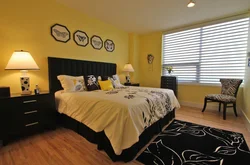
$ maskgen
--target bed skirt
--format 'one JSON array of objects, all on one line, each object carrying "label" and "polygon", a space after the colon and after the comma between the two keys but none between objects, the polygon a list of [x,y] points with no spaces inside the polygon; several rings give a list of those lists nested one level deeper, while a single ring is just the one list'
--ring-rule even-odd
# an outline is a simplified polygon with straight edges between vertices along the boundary
[{"label": "bed skirt", "polygon": [[166,125],[175,118],[175,110],[169,112],[165,117],[156,122],[152,125],[146,129],[144,131],[139,137],[139,141],[129,148],[124,150],[123,151],[121,155],[117,155],[115,154],[113,149],[109,140],[105,134],[104,131],[100,132],[97,133],[88,127],[84,124],[79,122],[74,119],[71,118],[64,114],[59,114],[59,123],[64,127],[72,130],[79,134],[85,138],[90,142],[97,144],[98,149],[100,150],[104,150],[113,162],[114,161],[121,161],[128,162],[134,159],[138,152],[152,139],[154,135],[159,134]]}]

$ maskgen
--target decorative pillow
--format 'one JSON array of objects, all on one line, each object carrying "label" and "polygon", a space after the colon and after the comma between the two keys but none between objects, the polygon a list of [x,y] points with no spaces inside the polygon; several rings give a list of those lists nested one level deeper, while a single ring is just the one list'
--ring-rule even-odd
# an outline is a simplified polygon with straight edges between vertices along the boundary
[{"label": "decorative pillow", "polygon": [[112,76],[113,79],[118,81],[120,84],[120,80],[118,75],[117,74]]},{"label": "decorative pillow", "polygon": [[120,80],[118,76],[119,75],[113,75],[111,79],[112,83],[115,88],[122,87],[124,86],[120,83]]},{"label": "decorative pillow", "polygon": [[104,91],[113,89],[113,86],[111,80],[108,80],[104,81],[98,81],[99,84],[101,88],[101,90],[105,90]]},{"label": "decorative pillow", "polygon": [[98,81],[102,81],[102,77],[101,76],[97,76]]},{"label": "decorative pillow", "polygon": [[88,90],[88,91],[99,90],[100,89],[99,86],[98,81],[98,77],[97,77],[93,75],[87,75],[89,76],[85,76],[84,78],[86,86]]},{"label": "decorative pillow", "polygon": [[65,92],[80,91],[86,90],[85,89],[84,79],[83,76],[78,76],[78,77],[66,75],[61,75],[57,76],[58,77],[56,78],[60,81],[61,85]]}]

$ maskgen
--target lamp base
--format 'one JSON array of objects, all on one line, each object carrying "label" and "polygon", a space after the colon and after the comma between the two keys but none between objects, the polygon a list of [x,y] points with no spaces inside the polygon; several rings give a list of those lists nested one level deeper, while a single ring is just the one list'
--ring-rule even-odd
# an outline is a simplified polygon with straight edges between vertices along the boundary
[{"label": "lamp base", "polygon": [[31,93],[30,89],[29,91],[30,84],[30,80],[28,76],[24,76],[26,77],[21,76],[20,79],[22,93],[20,94],[25,95],[30,95]]},{"label": "lamp base", "polygon": [[130,80],[130,76],[128,74],[126,77],[126,83],[131,83]]}]

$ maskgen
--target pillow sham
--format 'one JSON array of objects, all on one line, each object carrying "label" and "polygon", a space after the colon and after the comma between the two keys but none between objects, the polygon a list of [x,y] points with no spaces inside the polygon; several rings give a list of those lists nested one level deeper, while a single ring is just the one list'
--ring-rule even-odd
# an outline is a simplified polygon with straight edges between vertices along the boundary
[{"label": "pillow sham", "polygon": [[74,76],[65,75],[61,75],[57,76],[58,77],[56,78],[60,81],[61,85],[65,92],[81,91],[85,90],[85,85],[83,76],[76,76],[78,77]]},{"label": "pillow sham", "polygon": [[120,82],[119,76],[116,74],[117,75],[113,75],[111,79],[112,83],[115,88],[119,87],[123,87],[123,86]]},{"label": "pillow sham", "polygon": [[105,91],[113,89],[113,86],[111,80],[108,80],[104,81],[98,81],[99,84],[102,91],[103,90]]},{"label": "pillow sham", "polygon": [[89,76],[85,76],[84,78],[86,86],[88,91],[99,90],[100,89],[99,86],[98,81],[98,77],[97,77],[93,75],[87,75]]}]

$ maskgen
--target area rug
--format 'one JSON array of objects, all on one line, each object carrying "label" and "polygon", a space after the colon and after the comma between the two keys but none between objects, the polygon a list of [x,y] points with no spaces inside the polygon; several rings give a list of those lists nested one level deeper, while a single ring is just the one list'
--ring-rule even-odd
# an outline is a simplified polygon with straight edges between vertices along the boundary
[{"label": "area rug", "polygon": [[148,147],[137,159],[140,162],[146,165],[250,165],[250,152],[248,147],[242,134],[209,127],[181,121],[175,119]]}]

